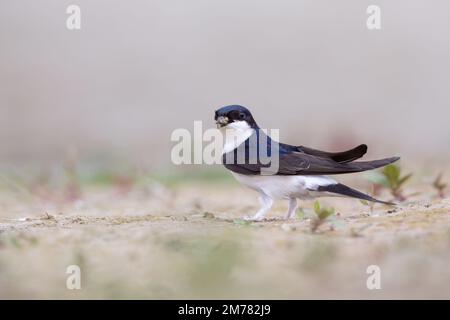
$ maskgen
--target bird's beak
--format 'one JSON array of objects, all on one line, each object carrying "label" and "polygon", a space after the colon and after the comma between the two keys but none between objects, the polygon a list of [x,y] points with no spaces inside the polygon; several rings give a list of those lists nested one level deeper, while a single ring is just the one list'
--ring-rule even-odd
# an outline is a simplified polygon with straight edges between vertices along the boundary
[{"label": "bird's beak", "polygon": [[218,128],[220,128],[227,125],[229,120],[228,117],[224,116],[219,116],[216,121],[217,127]]}]

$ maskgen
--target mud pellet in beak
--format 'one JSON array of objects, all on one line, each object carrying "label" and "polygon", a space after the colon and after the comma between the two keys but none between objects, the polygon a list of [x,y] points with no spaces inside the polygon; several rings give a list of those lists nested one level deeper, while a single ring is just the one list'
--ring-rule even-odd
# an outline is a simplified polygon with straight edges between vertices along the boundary
[{"label": "mud pellet in beak", "polygon": [[219,116],[217,119],[217,126],[220,127],[225,125],[228,124],[228,119],[229,121],[228,117],[223,116]]}]

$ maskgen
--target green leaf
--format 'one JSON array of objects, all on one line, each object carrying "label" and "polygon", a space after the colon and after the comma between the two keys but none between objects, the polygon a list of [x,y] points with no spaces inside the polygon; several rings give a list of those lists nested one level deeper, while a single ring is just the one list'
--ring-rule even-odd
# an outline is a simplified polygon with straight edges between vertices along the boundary
[{"label": "green leaf", "polygon": [[323,220],[334,214],[335,210],[333,207],[329,207],[331,208],[326,208],[322,209],[318,215],[321,220]]},{"label": "green leaf", "polygon": [[321,209],[319,201],[316,200],[314,203],[314,210],[317,215],[319,215],[321,210],[319,209]]},{"label": "green leaf", "polygon": [[400,175],[400,168],[397,166],[392,164],[387,166],[383,169],[383,173],[386,177],[389,182],[391,188],[394,188],[398,186],[399,179]]}]

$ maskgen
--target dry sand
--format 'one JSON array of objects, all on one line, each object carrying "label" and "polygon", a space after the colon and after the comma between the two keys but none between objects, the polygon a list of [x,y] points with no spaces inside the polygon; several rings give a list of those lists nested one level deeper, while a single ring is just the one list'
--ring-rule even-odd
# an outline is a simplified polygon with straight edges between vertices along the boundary
[{"label": "dry sand", "polygon": [[[373,210],[356,200],[324,197],[320,203],[335,207],[338,214],[323,223],[315,233],[311,232],[310,202],[301,203],[308,213],[291,221],[282,220],[287,203],[277,202],[266,221],[247,223],[239,218],[257,210],[256,194],[234,183],[186,183],[167,188],[154,184],[149,187],[126,190],[115,187],[85,187],[79,200],[63,201],[54,195],[38,196],[23,190],[2,190],[0,197],[0,298],[123,298],[127,299],[186,298],[259,298],[282,299],[321,298],[450,298],[450,200],[437,198],[433,189],[422,181],[414,181],[405,193],[421,192],[395,208],[375,204]],[[67,290],[66,285],[66,267],[74,264],[81,267],[82,290]],[[381,290],[367,290],[368,265],[378,265],[381,269]],[[383,193],[381,197],[388,200],[389,194]]]}]

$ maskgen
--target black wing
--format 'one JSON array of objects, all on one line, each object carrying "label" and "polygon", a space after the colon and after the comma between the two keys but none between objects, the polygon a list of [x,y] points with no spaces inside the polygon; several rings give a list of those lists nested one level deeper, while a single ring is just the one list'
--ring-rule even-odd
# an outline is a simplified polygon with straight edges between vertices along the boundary
[{"label": "black wing", "polygon": [[393,162],[397,161],[400,157],[394,157],[377,160],[360,162],[348,162],[340,163],[330,158],[321,157],[299,152],[280,154],[278,165],[273,161],[269,164],[264,164],[258,161],[257,163],[238,163],[238,161],[228,162],[224,158],[224,166],[231,171],[247,175],[273,174],[280,175],[316,175],[339,174],[359,172],[373,169],[385,166]]},{"label": "black wing", "polygon": [[350,162],[360,158],[367,152],[367,145],[363,144],[349,150],[341,152],[328,152],[314,149],[302,146],[295,147],[297,151],[305,153],[311,155],[331,159],[336,162],[343,163]]}]

